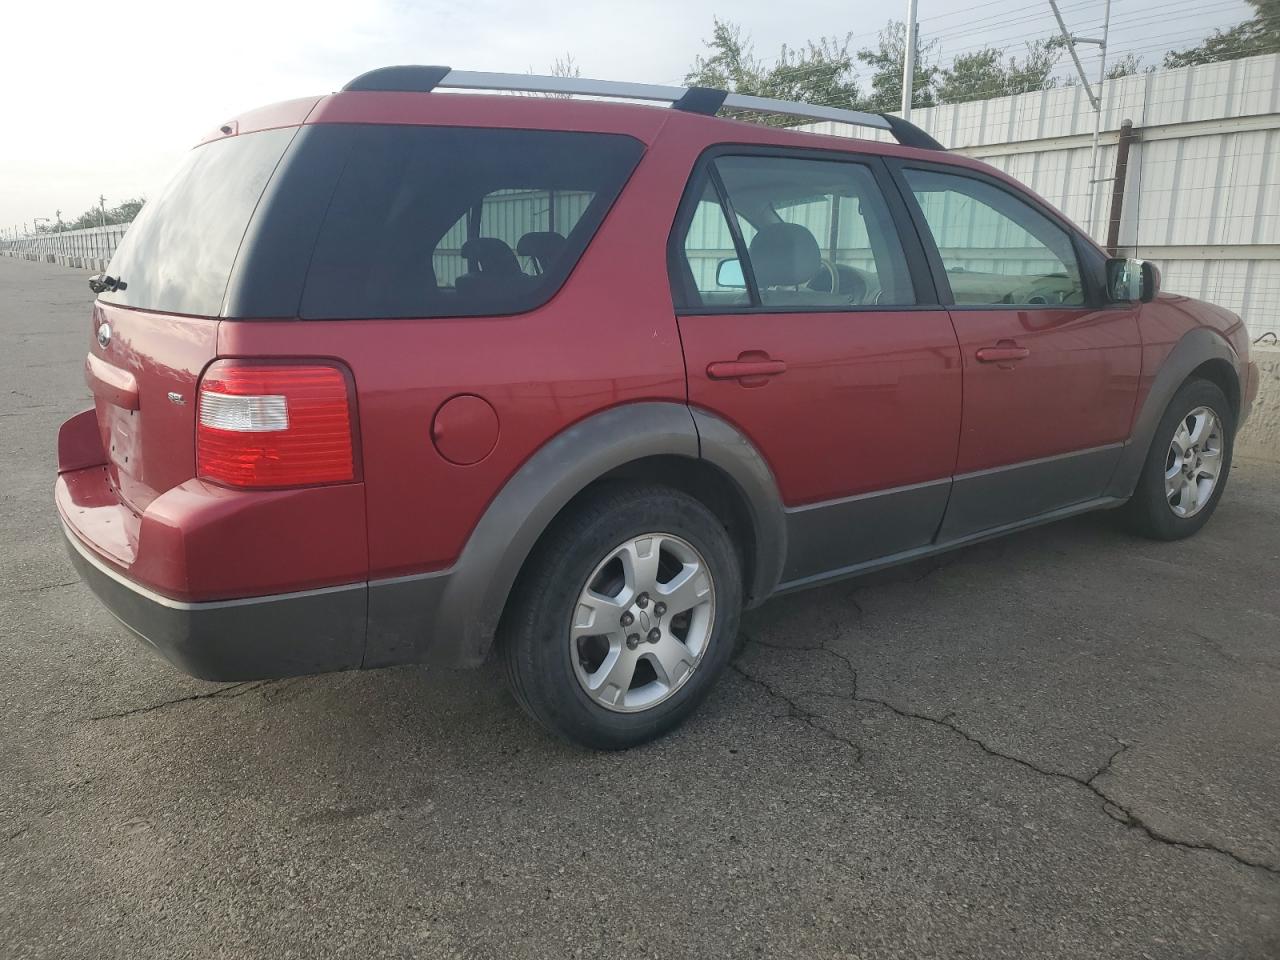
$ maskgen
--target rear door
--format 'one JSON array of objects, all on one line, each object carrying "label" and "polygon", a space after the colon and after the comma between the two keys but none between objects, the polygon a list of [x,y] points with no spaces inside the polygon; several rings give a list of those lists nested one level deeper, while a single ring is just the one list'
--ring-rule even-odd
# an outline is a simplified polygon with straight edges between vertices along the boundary
[{"label": "rear door", "polygon": [[940,539],[949,540],[1040,515],[1101,496],[1130,431],[1141,363],[1141,347],[1135,306],[1102,303],[1102,292],[1070,229],[1048,210],[998,179],[949,166],[904,164],[899,174],[935,267],[936,283],[949,303],[964,367],[964,413],[953,494]]},{"label": "rear door", "polygon": [[732,423],[750,439],[771,466],[786,507],[789,545],[782,585],[788,586],[931,543],[943,515],[956,454],[961,392],[958,346],[946,310],[938,305],[914,236],[900,237],[896,225],[906,213],[877,159],[838,154],[733,148],[705,154],[689,186],[671,240],[670,261],[692,404]]}]

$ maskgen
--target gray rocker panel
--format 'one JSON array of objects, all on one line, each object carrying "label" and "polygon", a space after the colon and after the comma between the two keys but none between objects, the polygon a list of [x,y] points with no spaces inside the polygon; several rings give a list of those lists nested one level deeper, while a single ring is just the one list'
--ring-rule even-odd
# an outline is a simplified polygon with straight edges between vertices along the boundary
[{"label": "gray rocker panel", "polygon": [[790,509],[786,511],[788,551],[782,578],[786,582],[800,581],[832,571],[928,545],[933,542],[946,508],[952,483],[950,477],[938,480]]},{"label": "gray rocker panel", "polygon": [[1101,497],[1123,449],[1123,444],[1117,443],[1086,450],[1012,464],[956,477],[938,540],[943,543],[1046,514],[1059,509]]}]

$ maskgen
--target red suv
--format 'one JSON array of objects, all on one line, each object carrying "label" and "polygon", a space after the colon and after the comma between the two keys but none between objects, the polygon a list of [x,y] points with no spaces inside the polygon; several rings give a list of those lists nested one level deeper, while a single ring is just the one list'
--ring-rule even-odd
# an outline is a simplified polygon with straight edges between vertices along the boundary
[{"label": "red suv", "polygon": [[[777,594],[901,563],[1088,510],[1120,506],[1142,533],[1182,538],[1206,523],[1226,485],[1234,436],[1257,390],[1243,323],[1225,309],[1157,291],[1158,273],[1143,262],[1110,259],[1073,224],[998,169],[945,152],[921,130],[896,119],[715,92],[395,66],[360,76],[335,95],[276,104],[223,124],[193,151],[170,185],[145,207],[95,288],[86,376],[95,406],[62,425],[55,496],[76,566],[111,612],[180,668],[203,679],[240,680],[419,662],[475,666],[496,650],[521,705],[548,729],[595,748],[632,746],[670,728],[693,710],[732,655],[741,610]],[[715,117],[722,107],[845,121],[889,131],[898,144],[832,137]],[[441,94],[440,87],[524,89],[552,97]],[[572,99],[555,93],[671,101],[671,107]]]}]

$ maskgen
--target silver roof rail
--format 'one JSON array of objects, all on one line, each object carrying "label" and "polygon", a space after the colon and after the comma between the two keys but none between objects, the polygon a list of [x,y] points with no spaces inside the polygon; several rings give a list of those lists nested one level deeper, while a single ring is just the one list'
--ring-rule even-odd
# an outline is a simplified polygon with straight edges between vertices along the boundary
[{"label": "silver roof rail", "polygon": [[535,75],[461,71],[444,66],[406,65],[380,68],[359,75],[343,87],[344,91],[430,92],[442,88],[482,91],[507,91],[665,102],[682,111],[714,116],[721,109],[749,111],[836,122],[887,131],[904,145],[939,150],[944,149],[941,144],[915,125],[894,116],[732,93],[705,87],[686,87]]}]

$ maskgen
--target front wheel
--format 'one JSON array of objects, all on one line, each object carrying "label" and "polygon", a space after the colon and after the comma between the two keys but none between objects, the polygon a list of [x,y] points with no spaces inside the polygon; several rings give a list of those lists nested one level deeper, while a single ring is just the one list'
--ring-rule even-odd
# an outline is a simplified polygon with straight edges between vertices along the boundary
[{"label": "front wheel", "polygon": [[1154,539],[1177,540],[1195,533],[1208,521],[1224,491],[1231,465],[1234,425],[1231,408],[1221,389],[1209,380],[1189,380],[1176,393],[1157,428],[1140,479],[1126,510],[1131,525],[1138,533]]},{"label": "front wheel", "polygon": [[581,745],[599,749],[623,749],[655,738],[681,722],[705,695],[731,655],[742,603],[740,563],[724,525],[699,501],[671,488],[627,485],[605,488],[561,519],[529,558],[502,628],[500,647],[511,689],[520,705],[547,729]]}]

